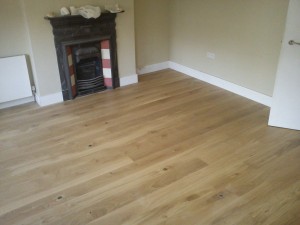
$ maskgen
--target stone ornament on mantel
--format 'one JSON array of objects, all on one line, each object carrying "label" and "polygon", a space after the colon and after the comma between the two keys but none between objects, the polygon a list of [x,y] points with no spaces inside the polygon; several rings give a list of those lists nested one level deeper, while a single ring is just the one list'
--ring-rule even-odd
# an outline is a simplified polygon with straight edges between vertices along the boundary
[{"label": "stone ornament on mantel", "polygon": [[123,9],[120,8],[118,3],[114,3],[116,4],[108,5],[110,4],[106,5],[105,6],[105,10],[109,11],[111,13],[118,13],[123,12]]},{"label": "stone ornament on mantel", "polygon": [[60,14],[63,16],[70,15],[70,12],[68,8],[66,7],[62,7],[60,10]]},{"label": "stone ornament on mantel", "polygon": [[70,9],[71,15],[79,15],[79,13],[78,8],[77,8],[74,6],[70,6]]},{"label": "stone ornament on mantel", "polygon": [[87,19],[93,18],[95,19],[99,17],[100,17],[101,13],[101,11],[100,7],[96,7],[88,5],[84,6],[83,6],[78,9],[78,11],[79,15],[80,15]]},{"label": "stone ornament on mantel", "polygon": [[[49,18],[65,16],[77,16],[79,15],[87,19],[93,18],[96,19],[101,16],[101,8],[98,6],[85,5],[78,8],[74,6],[66,7],[62,7],[59,14],[53,12],[49,12],[45,17],[45,18]],[[104,11],[106,13],[121,13],[125,12],[124,10],[120,8],[118,3],[114,3],[116,4],[105,4]]]}]

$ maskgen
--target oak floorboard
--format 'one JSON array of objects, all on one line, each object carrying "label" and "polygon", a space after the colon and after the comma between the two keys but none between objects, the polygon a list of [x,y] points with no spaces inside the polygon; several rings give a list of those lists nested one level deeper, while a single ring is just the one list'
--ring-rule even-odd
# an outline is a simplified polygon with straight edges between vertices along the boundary
[{"label": "oak floorboard", "polygon": [[300,132],[276,128],[267,126],[269,108],[244,98],[171,70],[165,70],[139,77],[139,84],[87,96],[52,106],[41,108],[32,103],[7,109],[0,110],[0,225],[35,224],[84,224],[107,225],[126,224],[215,225],[236,224],[251,225],[255,224],[270,225],[300,225]]}]

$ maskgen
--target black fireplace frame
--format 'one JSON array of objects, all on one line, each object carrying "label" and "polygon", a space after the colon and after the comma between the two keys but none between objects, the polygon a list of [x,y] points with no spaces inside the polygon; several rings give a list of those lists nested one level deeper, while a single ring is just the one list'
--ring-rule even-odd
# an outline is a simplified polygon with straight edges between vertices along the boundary
[{"label": "black fireplace frame", "polygon": [[59,70],[62,90],[63,97],[65,101],[73,99],[72,93],[71,80],[69,74],[69,69],[66,50],[66,47],[85,43],[100,42],[104,40],[109,40],[110,44],[111,69],[112,71],[112,88],[116,88],[120,87],[120,82],[119,77],[117,55],[116,30],[116,23],[115,21],[117,14],[111,13],[102,13],[100,17],[96,19],[86,19],[81,16],[71,16],[49,17],[44,18],[49,20],[53,28],[53,32]]}]

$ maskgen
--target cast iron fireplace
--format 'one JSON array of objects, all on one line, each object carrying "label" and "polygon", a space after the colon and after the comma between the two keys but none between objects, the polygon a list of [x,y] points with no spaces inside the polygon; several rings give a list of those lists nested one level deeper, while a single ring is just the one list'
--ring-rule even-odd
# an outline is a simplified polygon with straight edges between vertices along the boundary
[{"label": "cast iron fireplace", "polygon": [[56,51],[61,83],[63,97],[65,101],[73,99],[78,96],[89,94],[109,89],[119,88],[119,76],[118,71],[115,20],[117,14],[109,13],[103,13],[98,19],[86,19],[80,16],[64,16],[49,18],[45,18],[50,20],[53,30]]}]

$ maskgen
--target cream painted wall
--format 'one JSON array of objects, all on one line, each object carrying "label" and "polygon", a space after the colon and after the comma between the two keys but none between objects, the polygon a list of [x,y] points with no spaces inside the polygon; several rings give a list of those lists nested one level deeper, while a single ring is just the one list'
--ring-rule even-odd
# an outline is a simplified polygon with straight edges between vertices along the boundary
[{"label": "cream painted wall", "polygon": [[25,54],[29,54],[30,52],[29,42],[26,29],[25,22],[22,11],[21,0],[1,0],[0,15],[0,28],[1,32],[0,39],[0,57],[5,57],[18,55]]},{"label": "cream painted wall", "polygon": [[117,34],[118,56],[118,62],[120,77],[124,77],[132,75],[136,75],[136,64],[135,41],[135,29],[134,20],[135,22],[134,13],[135,9],[134,8],[134,0],[118,0],[119,4],[120,4],[121,8],[124,8],[126,12],[122,14],[119,14],[116,21],[117,25]]},{"label": "cream painted wall", "polygon": [[136,44],[137,64],[138,68],[142,68],[144,66],[158,63],[170,60],[169,59],[169,29],[170,25],[169,14],[169,10],[170,0],[135,0],[135,22]]},{"label": "cream painted wall", "polygon": [[55,7],[54,1],[40,0],[24,0],[24,10],[29,32],[32,50],[32,58],[35,77],[35,81],[37,89],[37,94],[40,96],[44,96],[56,93],[61,91],[59,74],[58,69],[56,56],[52,33],[50,25],[48,21],[44,20],[44,16],[50,11],[52,11]]},{"label": "cream painted wall", "polygon": [[27,64],[30,77],[31,85],[34,85],[34,78],[32,70],[32,54],[30,42],[28,29],[23,8],[23,0],[0,0],[1,7],[0,8],[0,27],[1,31],[0,40],[0,57],[7,57],[19,55],[25,55],[26,57]]},{"label": "cream painted wall", "polygon": [[[123,14],[119,14],[117,20],[117,39],[118,47],[120,76],[125,77],[135,74],[135,47],[134,20],[136,27],[136,50],[138,67],[170,60],[215,76],[270,96],[272,95],[276,71],[288,4],[288,0],[261,0],[243,1],[229,0],[225,1],[217,0],[191,0],[187,1],[173,0],[119,0],[120,5],[127,11]],[[85,4],[99,4],[104,5],[105,0],[1,0],[0,15],[0,27],[6,31],[0,34],[0,57],[21,54],[30,54],[38,92],[38,95],[44,96],[61,91],[52,31],[49,21],[42,19],[50,11],[59,11],[60,7],[71,4],[77,6]],[[216,60],[211,60],[205,56],[208,51],[216,54]],[[137,10],[134,15],[134,6]],[[29,39],[26,32],[29,31]]]},{"label": "cream painted wall", "polygon": [[[187,1],[177,0],[172,0],[171,11],[170,50],[170,60],[175,62],[220,78],[267,95],[272,96],[274,86],[276,70],[278,62],[289,0],[256,0],[246,1],[228,0],[224,1],[220,0],[191,0]],[[213,60],[207,58],[207,52],[215,53],[217,59]]]},{"label": "cream painted wall", "polygon": [[[0,43],[0,56],[6,56],[20,54],[30,54],[31,58],[37,92],[38,96],[45,96],[61,92],[61,88],[53,37],[51,24],[43,17],[50,12],[58,12],[62,6],[68,6],[72,5],[79,6],[88,4],[104,6],[105,0],[1,0],[0,17],[0,27],[7,31],[3,35],[1,32]],[[119,0],[120,6],[124,8],[126,12],[118,15],[117,22],[117,39],[118,51],[119,71],[120,77],[132,76],[136,74],[135,57],[134,13],[134,4],[133,0]]]}]

